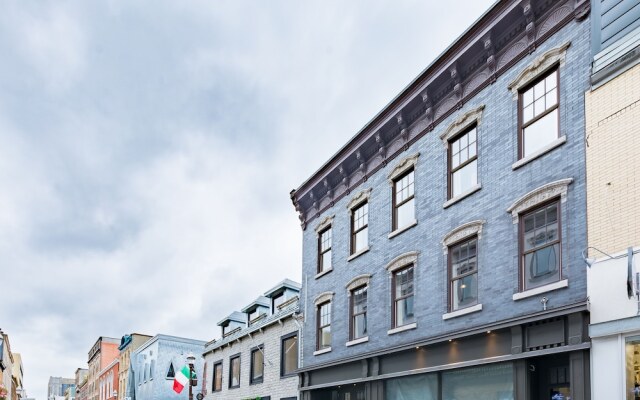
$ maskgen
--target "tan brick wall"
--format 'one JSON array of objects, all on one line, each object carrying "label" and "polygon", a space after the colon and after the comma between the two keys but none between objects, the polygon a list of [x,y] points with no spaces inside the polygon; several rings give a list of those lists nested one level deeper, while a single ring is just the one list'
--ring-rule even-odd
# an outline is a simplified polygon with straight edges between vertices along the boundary
[{"label": "tan brick wall", "polygon": [[[587,147],[586,151],[587,173],[588,244],[608,253],[621,251],[630,246],[640,246],[640,64],[599,88],[585,94]],[[600,257],[600,254],[591,253],[592,256]]]}]

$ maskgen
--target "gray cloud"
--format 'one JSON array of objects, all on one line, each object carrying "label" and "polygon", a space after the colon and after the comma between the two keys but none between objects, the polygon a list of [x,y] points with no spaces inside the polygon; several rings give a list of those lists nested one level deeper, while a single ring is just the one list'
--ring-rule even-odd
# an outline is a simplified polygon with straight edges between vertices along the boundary
[{"label": "gray cloud", "polygon": [[232,310],[241,308],[284,276],[300,280],[301,234],[288,194],[354,134],[490,5],[491,0],[438,2],[328,1],[319,2],[257,1],[124,2],[107,0],[100,2],[56,1],[8,3],[0,15],[0,166],[0,272],[3,296],[0,305],[0,327],[10,334],[13,350],[23,353],[28,394],[45,398],[48,375],[71,376],[76,367],[85,365],[88,349],[99,335],[118,337],[127,332],[166,333],[209,340],[219,335],[215,323]]}]

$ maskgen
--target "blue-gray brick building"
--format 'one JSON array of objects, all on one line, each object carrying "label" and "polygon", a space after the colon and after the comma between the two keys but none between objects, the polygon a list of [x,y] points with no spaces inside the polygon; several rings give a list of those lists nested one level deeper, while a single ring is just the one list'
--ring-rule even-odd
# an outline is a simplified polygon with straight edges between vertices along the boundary
[{"label": "blue-gray brick building", "polygon": [[588,316],[585,267],[581,254],[586,247],[585,146],[584,95],[590,83],[590,1],[498,1],[325,164],[291,195],[303,228],[303,286],[301,308],[305,317],[302,346],[301,399],[486,399],[590,398]]}]

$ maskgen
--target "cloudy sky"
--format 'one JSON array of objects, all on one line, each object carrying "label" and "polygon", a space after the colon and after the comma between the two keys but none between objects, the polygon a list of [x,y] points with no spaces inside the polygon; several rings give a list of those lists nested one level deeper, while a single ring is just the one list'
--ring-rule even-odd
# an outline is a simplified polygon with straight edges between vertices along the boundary
[{"label": "cloudy sky", "polygon": [[27,394],[44,400],[49,375],[71,377],[77,367],[86,367],[87,352],[99,335],[119,337],[126,333],[169,334],[210,340],[220,335],[216,322],[234,309],[239,309],[286,276],[300,281],[301,231],[288,194],[311,174],[492,4],[493,0],[319,1],[115,1],[4,1],[0,15],[0,293],[0,328],[10,335],[12,349],[23,354]]}]

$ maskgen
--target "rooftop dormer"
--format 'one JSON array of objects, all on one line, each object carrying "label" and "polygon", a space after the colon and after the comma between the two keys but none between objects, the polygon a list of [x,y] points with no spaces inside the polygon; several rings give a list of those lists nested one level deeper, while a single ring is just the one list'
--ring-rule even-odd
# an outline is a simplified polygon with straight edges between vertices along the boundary
[{"label": "rooftop dormer", "polygon": [[246,318],[244,314],[240,312],[234,311],[228,316],[217,323],[218,326],[221,326],[222,330],[222,336],[223,338],[242,329],[247,326]]},{"label": "rooftop dormer", "polygon": [[301,288],[300,284],[289,279],[285,279],[263,295],[269,299],[272,313],[274,314],[287,305],[295,298],[298,298]]},{"label": "rooftop dormer", "polygon": [[247,318],[247,322],[249,326],[267,316],[270,314],[271,307],[271,303],[269,298],[261,296],[254,301],[246,307],[242,309],[242,312],[246,314]]}]

